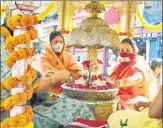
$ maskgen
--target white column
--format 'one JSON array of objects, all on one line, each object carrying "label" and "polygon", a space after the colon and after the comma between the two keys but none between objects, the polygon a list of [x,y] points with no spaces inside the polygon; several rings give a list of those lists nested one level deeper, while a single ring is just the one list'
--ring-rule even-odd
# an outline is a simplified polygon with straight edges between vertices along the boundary
[{"label": "white column", "polygon": [[146,39],[145,43],[146,41],[146,60],[149,61],[150,51],[150,39]]}]

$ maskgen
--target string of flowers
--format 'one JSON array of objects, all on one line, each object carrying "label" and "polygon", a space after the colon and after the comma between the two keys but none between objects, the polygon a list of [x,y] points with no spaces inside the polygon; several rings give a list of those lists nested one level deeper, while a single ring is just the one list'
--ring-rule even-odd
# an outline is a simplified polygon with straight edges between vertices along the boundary
[{"label": "string of flowers", "polygon": [[20,36],[10,36],[6,38],[6,40],[5,45],[7,49],[9,52],[13,52],[14,51],[14,47],[17,45],[22,44],[27,44],[31,42],[29,41],[36,39],[38,36],[37,30],[33,27],[29,27],[27,28],[28,30],[29,31],[23,34],[18,35]]},{"label": "string of flowers", "polygon": [[[27,69],[24,73],[24,74],[17,76],[12,76],[8,78],[3,82],[3,86],[7,89],[11,90],[19,85],[23,85],[25,90],[23,92],[19,92],[14,94],[10,97],[6,98],[4,103],[4,107],[6,110],[10,110],[14,108],[14,106],[18,106],[22,103],[23,103],[24,112],[18,115],[7,118],[2,122],[1,127],[2,128],[16,127],[17,128],[33,128],[34,126],[33,121],[32,123],[33,113],[31,106],[28,106],[24,105],[25,102],[31,98],[33,93],[33,89],[29,84],[32,80],[32,79],[36,77],[36,73],[34,69],[29,65],[28,65]],[[7,50],[12,53],[6,58],[6,63],[9,68],[12,68],[15,63],[20,60],[27,59],[31,57],[35,54],[34,49],[30,48],[31,47],[20,48],[15,51],[14,48],[18,45],[22,45],[20,44],[27,45],[32,40],[36,39],[38,35],[36,29],[32,26],[31,25],[37,24],[38,21],[36,16],[34,15],[27,15],[25,16],[17,15],[12,17],[8,18],[7,23],[8,27],[13,30],[18,26],[24,27],[28,27],[27,28],[28,31],[23,34],[21,34],[17,36],[9,36],[6,40],[5,44],[7,49]]]},{"label": "string of flowers", "polygon": [[130,38],[134,38],[133,34],[125,32],[119,32],[119,36],[125,36]]},{"label": "string of flowers", "polygon": [[38,19],[37,19],[36,15],[14,15],[16,16],[9,17],[7,21],[7,26],[12,30],[16,29],[17,26],[25,27],[23,26],[27,27],[25,26],[30,26],[34,25],[38,23]]},{"label": "string of flowers", "polygon": [[12,67],[16,62],[17,61],[23,59],[27,59],[35,55],[35,52],[33,48],[32,48],[26,47],[28,48],[21,48],[18,50],[17,51],[13,51],[8,57],[7,55],[6,62],[6,63],[9,68],[13,68]]},{"label": "string of flowers", "polygon": [[18,128],[16,127],[21,127],[21,128],[25,126],[27,124],[29,125],[25,127],[28,128],[30,128],[34,126],[32,125],[34,124],[30,123],[29,124],[27,123],[31,121],[34,114],[33,115],[32,107],[28,105],[29,106],[25,106],[25,112],[21,114],[20,114],[17,116],[6,118],[3,122],[3,126],[4,124],[5,128],[15,127]]},{"label": "string of flowers", "polygon": [[71,32],[68,30],[61,30],[59,31],[63,34],[69,34]]}]

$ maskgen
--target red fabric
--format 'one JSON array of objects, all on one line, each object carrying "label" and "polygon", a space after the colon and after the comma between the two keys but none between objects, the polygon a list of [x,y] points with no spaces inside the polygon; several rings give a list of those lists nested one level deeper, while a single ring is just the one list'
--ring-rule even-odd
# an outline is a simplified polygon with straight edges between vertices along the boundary
[{"label": "red fabric", "polygon": [[77,122],[87,125],[91,127],[100,127],[106,125],[107,125],[107,121],[103,121],[93,120],[88,120],[80,118],[78,118],[74,121]]},{"label": "red fabric", "polygon": [[134,60],[136,58],[136,54],[134,53],[121,52],[120,55],[122,57],[129,57],[131,59],[129,60]]},{"label": "red fabric", "polygon": [[63,91],[61,87],[62,83],[58,82],[53,85],[55,86],[51,88],[51,92],[52,92],[56,95],[60,95],[58,94],[62,93],[62,91]]},{"label": "red fabric", "polygon": [[[135,56],[136,58],[135,54],[121,53],[121,57],[128,57],[130,58],[130,62],[122,62],[118,65],[117,66],[113,72],[110,76],[110,79],[115,80],[119,80],[123,78],[127,78],[133,76],[135,72],[136,73],[137,71],[138,70],[132,67],[136,64]],[[121,100],[121,108],[124,109],[126,108],[125,103],[127,101],[132,98],[133,98],[138,95],[139,91],[138,93],[138,89],[137,86],[130,86],[126,87],[120,87],[119,89],[118,96],[120,96]]]}]

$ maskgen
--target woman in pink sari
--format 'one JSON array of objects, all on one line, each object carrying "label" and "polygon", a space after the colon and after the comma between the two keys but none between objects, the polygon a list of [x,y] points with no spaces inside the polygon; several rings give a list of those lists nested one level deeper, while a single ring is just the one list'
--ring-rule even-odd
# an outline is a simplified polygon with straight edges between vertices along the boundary
[{"label": "woman in pink sari", "polygon": [[123,40],[122,40],[120,48],[120,57],[121,57],[117,65],[113,71],[112,72],[107,82],[116,85],[118,88],[119,86],[119,91],[118,96],[120,96],[122,102],[121,103],[122,109],[132,108],[133,110],[133,104],[140,100],[142,100],[144,97],[148,99],[148,100],[152,100],[157,93],[158,89],[157,91],[156,81],[153,76],[152,70],[150,68],[148,64],[144,59],[144,58],[136,54],[139,52],[135,42],[131,39],[127,38]]}]

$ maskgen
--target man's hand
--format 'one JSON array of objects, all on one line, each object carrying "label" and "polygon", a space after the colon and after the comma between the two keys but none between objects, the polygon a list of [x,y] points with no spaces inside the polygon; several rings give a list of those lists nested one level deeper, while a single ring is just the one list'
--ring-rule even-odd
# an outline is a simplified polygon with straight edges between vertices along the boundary
[{"label": "man's hand", "polygon": [[149,107],[149,106],[151,102],[145,102],[139,101],[135,104],[134,105],[134,110],[139,111],[140,111],[140,108],[145,108]]}]

